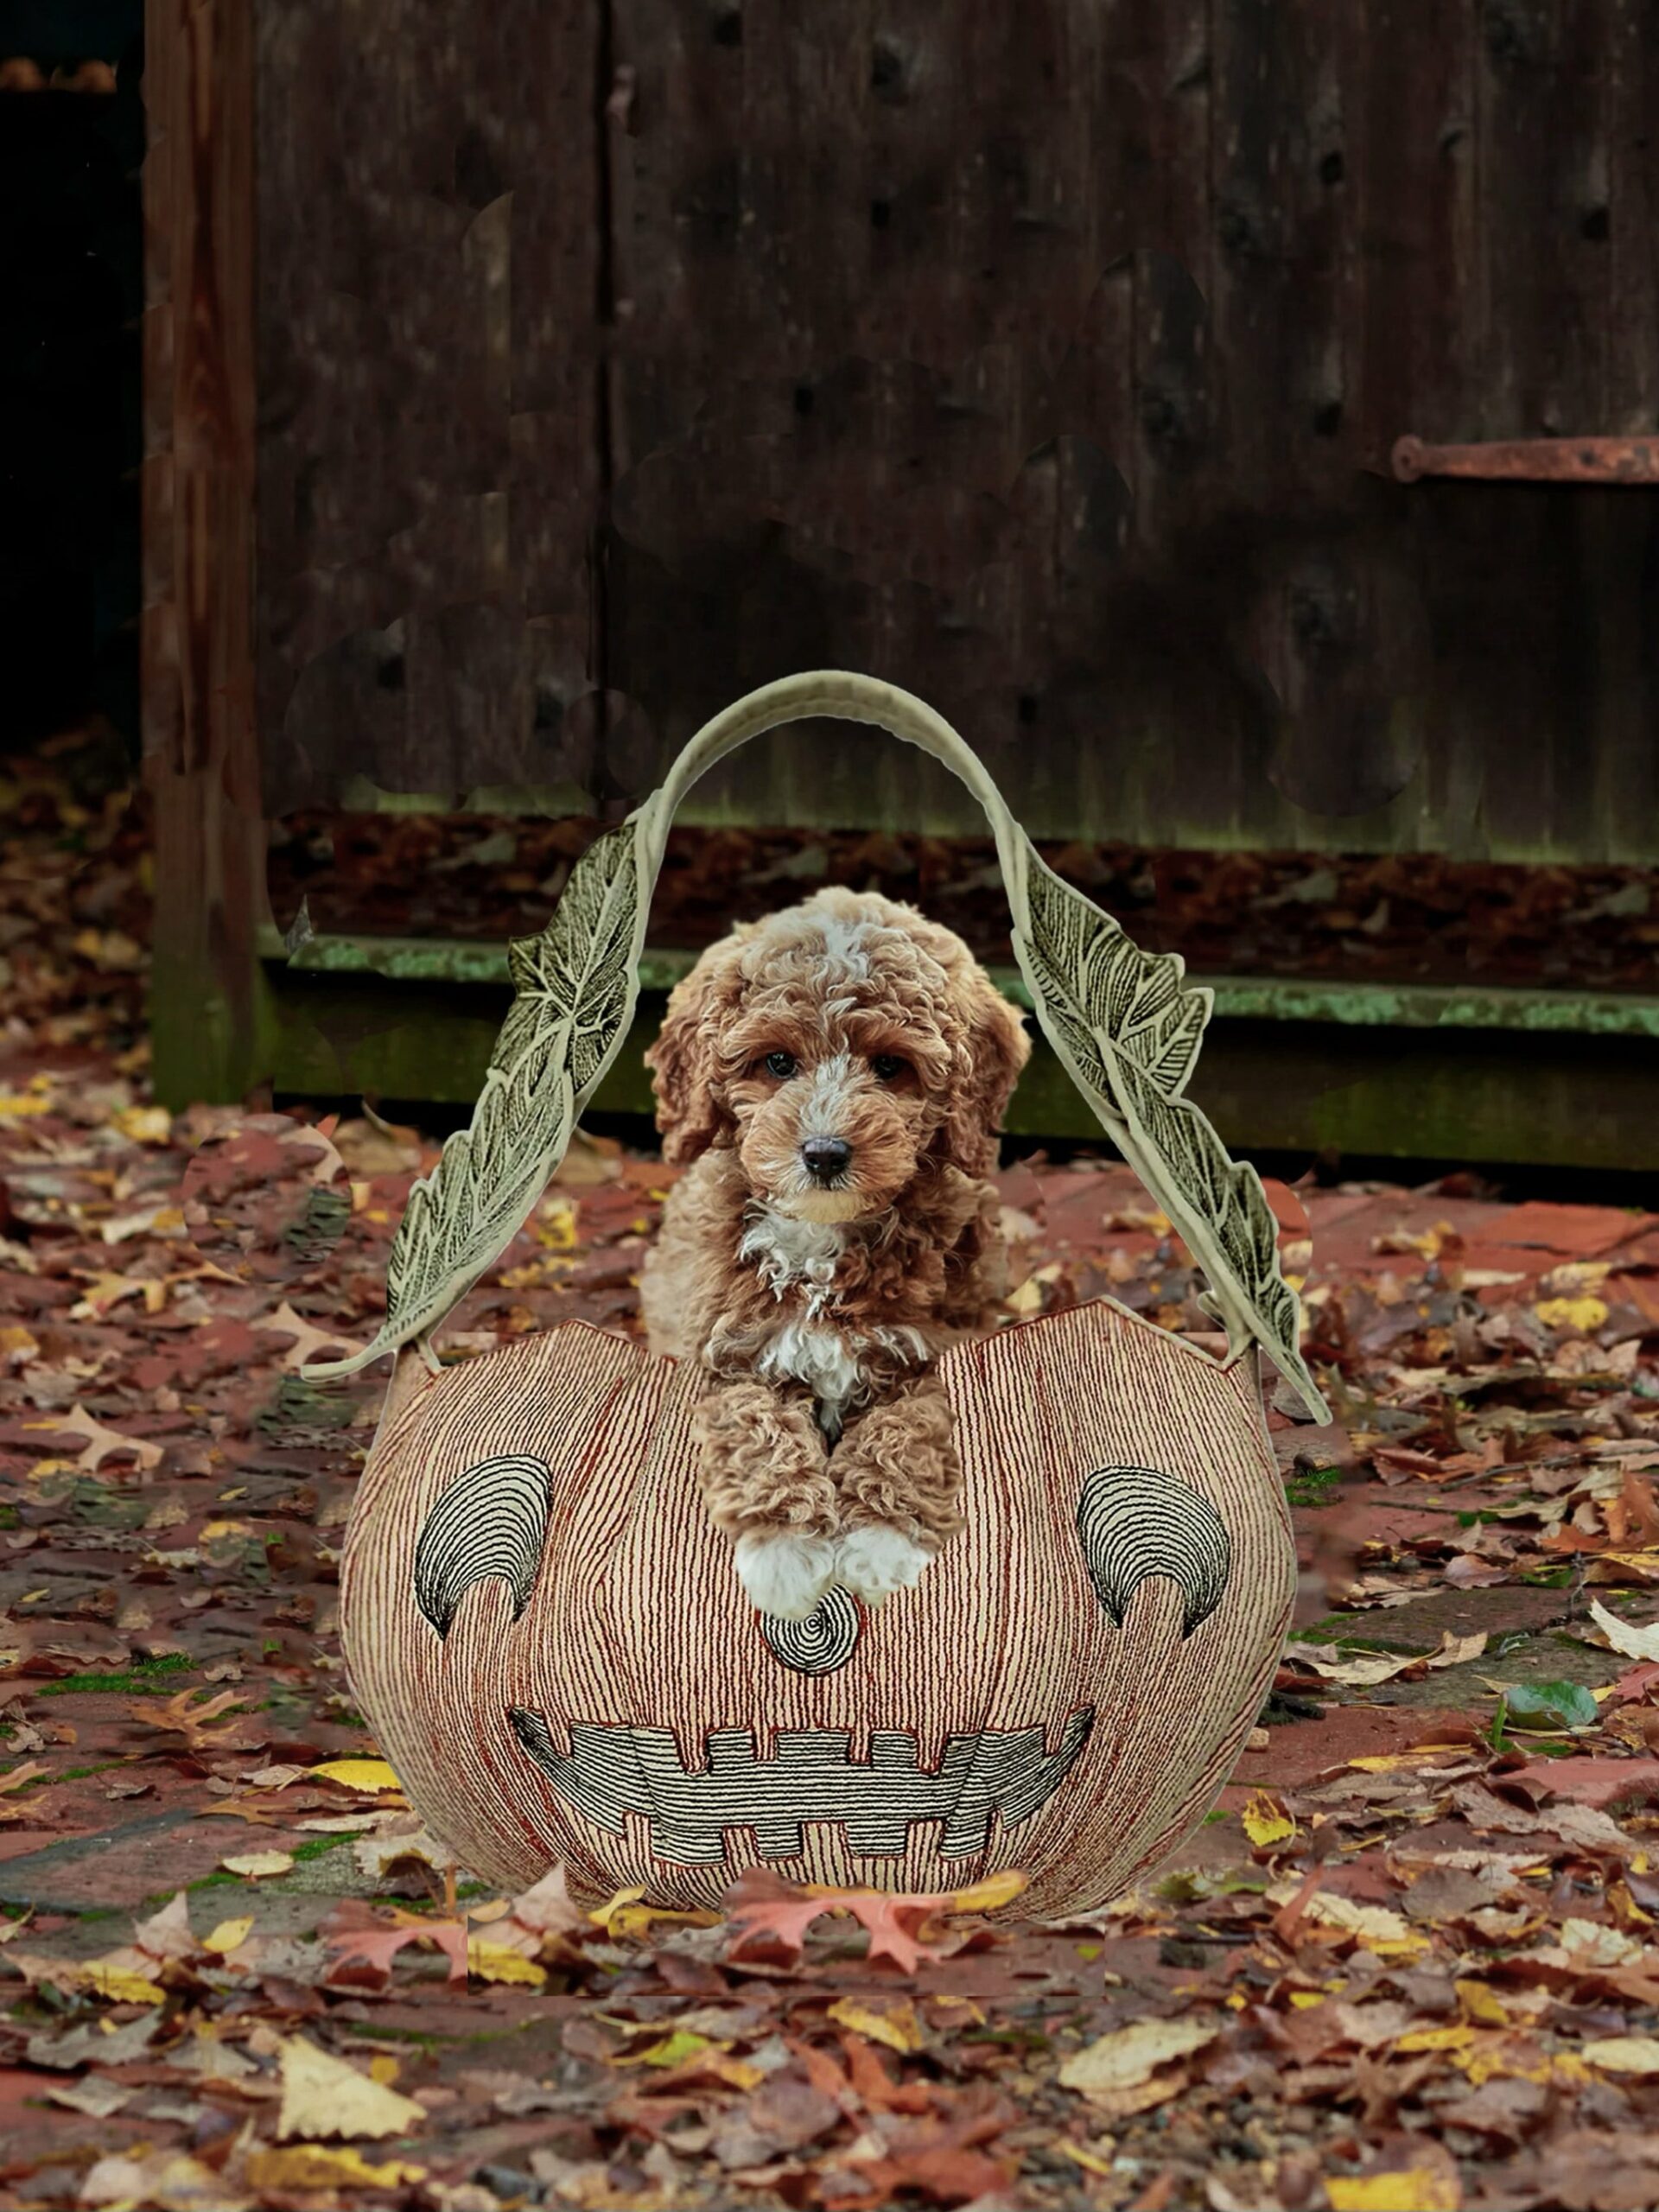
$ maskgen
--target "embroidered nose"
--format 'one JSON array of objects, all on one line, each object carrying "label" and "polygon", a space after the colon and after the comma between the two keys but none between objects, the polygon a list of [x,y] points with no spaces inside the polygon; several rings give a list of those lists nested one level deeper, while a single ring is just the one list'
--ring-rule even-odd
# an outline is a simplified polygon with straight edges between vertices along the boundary
[{"label": "embroidered nose", "polygon": [[804,1140],[800,1147],[802,1157],[810,1173],[819,1181],[829,1181],[845,1170],[852,1156],[852,1147],[842,1138],[814,1135]]}]

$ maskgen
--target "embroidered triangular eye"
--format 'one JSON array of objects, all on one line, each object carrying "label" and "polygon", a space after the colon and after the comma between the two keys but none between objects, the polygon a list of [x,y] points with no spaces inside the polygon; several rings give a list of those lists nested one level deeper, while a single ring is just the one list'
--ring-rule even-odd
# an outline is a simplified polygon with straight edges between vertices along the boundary
[{"label": "embroidered triangular eye", "polygon": [[525,1455],[503,1455],[474,1465],[448,1484],[428,1513],[416,1554],[414,1578],[416,1605],[441,1637],[446,1637],[462,1596],[473,1586],[494,1575],[506,1579],[512,1593],[512,1617],[516,1621],[527,1605],[539,1565],[548,1513],[549,1470],[543,1460]]},{"label": "embroidered triangular eye", "polygon": [[1184,1595],[1183,1641],[1215,1610],[1225,1589],[1230,1568],[1231,1546],[1225,1525],[1210,1500],[1192,1485],[1160,1471],[1134,1466],[1107,1466],[1093,1471],[1084,1484],[1077,1510],[1077,1529],[1090,1580],[1102,1606],[1121,1630],[1135,1592],[1146,1580],[1165,1575],[1177,1582]]}]

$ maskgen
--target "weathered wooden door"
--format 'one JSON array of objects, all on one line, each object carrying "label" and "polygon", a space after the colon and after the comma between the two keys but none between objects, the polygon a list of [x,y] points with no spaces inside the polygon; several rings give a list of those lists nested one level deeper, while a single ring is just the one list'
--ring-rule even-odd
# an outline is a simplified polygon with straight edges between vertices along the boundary
[{"label": "weathered wooden door", "polygon": [[[1032,827],[1186,840],[1650,851],[1656,504],[1649,494],[1395,484],[1386,471],[1394,439],[1659,429],[1659,293],[1653,247],[1659,55],[1651,8],[1482,0],[1373,16],[1330,1],[1121,0],[956,12],[845,0],[687,7],[677,0],[344,8],[334,0],[258,10],[259,718],[271,803],[334,791],[351,772],[397,790],[576,784],[637,797],[697,721],[749,684],[813,664],[861,666],[919,690],[996,755]],[[744,804],[849,820],[885,798],[952,820],[956,801],[922,765],[779,745],[732,783]],[[595,689],[616,694],[604,767],[592,757]]]},{"label": "weathered wooden door", "polygon": [[[584,810],[640,796],[698,721],[752,684],[817,664],[867,669],[932,699],[982,753],[1030,830],[1146,840],[1643,859],[1659,852],[1655,761],[1659,505],[1653,492],[1394,481],[1394,441],[1659,430],[1659,21],[1650,0],[1411,0],[1382,16],[1334,0],[1040,0],[1014,10],[924,8],[909,0],[499,0],[485,12],[452,0],[260,0],[249,48],[205,36],[221,9],[150,0],[173,49],[244,86],[255,158],[224,153],[224,199],[257,248],[244,348],[220,349],[222,392],[247,394],[246,430],[226,449],[257,487],[257,537],[226,571],[247,611],[175,609],[187,671],[192,625],[219,623],[231,693],[248,700],[232,785],[272,812],[363,791],[517,793]],[[755,751],[700,798],[761,817],[957,826],[959,801],[925,762],[793,734]],[[167,575],[153,585],[156,652],[168,650]],[[199,652],[201,727],[223,709]],[[235,284],[204,302],[235,322]]]}]

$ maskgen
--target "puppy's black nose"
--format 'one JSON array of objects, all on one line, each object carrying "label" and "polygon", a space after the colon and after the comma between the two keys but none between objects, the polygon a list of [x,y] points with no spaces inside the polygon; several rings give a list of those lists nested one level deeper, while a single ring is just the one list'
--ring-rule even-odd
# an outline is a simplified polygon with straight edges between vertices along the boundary
[{"label": "puppy's black nose", "polygon": [[804,1140],[800,1147],[803,1159],[811,1174],[821,1182],[831,1180],[846,1168],[852,1156],[852,1147],[842,1138],[814,1135]]}]

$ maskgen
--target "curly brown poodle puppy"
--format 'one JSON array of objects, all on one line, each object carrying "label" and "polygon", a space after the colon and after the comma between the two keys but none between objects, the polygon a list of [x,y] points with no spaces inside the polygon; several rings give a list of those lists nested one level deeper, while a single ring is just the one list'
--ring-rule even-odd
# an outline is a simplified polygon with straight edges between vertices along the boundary
[{"label": "curly brown poodle puppy", "polygon": [[986,1332],[1007,1283],[997,1194],[986,1178],[996,1162],[1000,1120],[1031,1047],[1021,1020],[959,938],[906,904],[836,887],[769,919],[741,925],[704,954],[671,994],[662,1033],[649,1053],[666,1160],[690,1165],[669,1194],[661,1233],[641,1277],[642,1305],[652,1351],[698,1362],[706,1377],[695,1418],[702,1487],[712,1517],[734,1541],[737,1571],[756,1606],[784,1619],[809,1617],[832,1581],[874,1605],[914,1581],[960,1523],[960,1465],[937,1358],[951,1343]]}]

